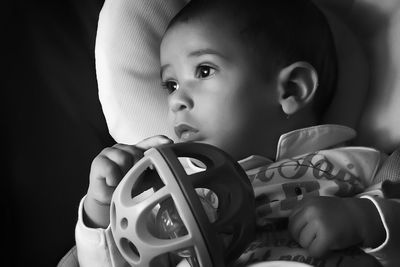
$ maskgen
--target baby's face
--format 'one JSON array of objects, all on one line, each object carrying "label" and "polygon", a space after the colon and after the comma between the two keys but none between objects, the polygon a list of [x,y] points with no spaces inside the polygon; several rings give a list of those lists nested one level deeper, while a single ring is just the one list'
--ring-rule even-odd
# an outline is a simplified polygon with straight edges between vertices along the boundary
[{"label": "baby's face", "polygon": [[239,38],[236,28],[222,21],[204,19],[200,21],[196,20],[187,22],[178,23],[169,30],[164,37],[161,46],[161,73],[163,85],[169,92],[169,121],[175,132],[180,142],[196,141],[214,145],[228,152],[237,160],[255,154],[273,157],[280,130],[278,121],[282,119],[282,112],[279,106],[275,81],[266,81],[253,57],[248,56],[248,49]]}]

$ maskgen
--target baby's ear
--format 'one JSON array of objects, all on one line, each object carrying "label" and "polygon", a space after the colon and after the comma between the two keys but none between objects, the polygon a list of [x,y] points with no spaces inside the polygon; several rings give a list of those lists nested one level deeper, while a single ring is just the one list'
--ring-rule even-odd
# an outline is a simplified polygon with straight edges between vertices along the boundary
[{"label": "baby's ear", "polygon": [[318,75],[314,67],[310,64],[306,62],[300,61],[292,64],[284,68],[280,71],[278,76],[279,102],[285,114],[290,115],[294,114],[312,101],[318,86]]}]

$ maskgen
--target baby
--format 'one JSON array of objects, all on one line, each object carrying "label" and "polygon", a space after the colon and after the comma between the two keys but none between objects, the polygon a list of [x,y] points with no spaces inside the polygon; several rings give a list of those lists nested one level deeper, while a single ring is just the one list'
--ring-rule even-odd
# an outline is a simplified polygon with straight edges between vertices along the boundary
[{"label": "baby", "polygon": [[[328,258],[327,266],[340,260],[339,256],[330,256],[332,252],[356,246],[375,249],[387,240],[387,233],[375,200],[371,198],[341,198],[333,196],[350,197],[362,192],[373,183],[373,177],[380,165],[382,155],[376,150],[365,148],[335,148],[354,137],[354,131],[346,127],[337,125],[319,125],[321,118],[328,107],[336,86],[336,57],[331,32],[323,14],[309,0],[279,0],[263,1],[220,0],[216,1],[192,1],[172,20],[162,40],[160,51],[162,87],[169,91],[169,123],[174,129],[179,142],[200,142],[214,145],[226,151],[243,166],[252,182],[259,205],[257,209],[258,225],[263,233],[270,225],[268,219],[279,217],[288,217],[288,225],[281,237],[261,236],[238,260],[237,265],[244,265],[256,261],[285,259],[302,261],[315,265],[319,263],[317,259]],[[77,243],[80,266],[95,266],[100,262],[114,266],[126,264],[116,248],[109,229],[109,206],[113,191],[126,172],[141,158],[146,149],[173,142],[167,136],[154,136],[134,145],[117,144],[102,151],[93,161],[90,174],[90,183],[77,226]],[[105,240],[101,247],[91,247],[87,241],[98,229]],[[374,258],[359,254],[364,261],[362,266],[376,263]],[[294,249],[275,252],[271,255],[274,247]],[[270,241],[287,240],[284,246]],[[158,266],[174,264],[167,260]],[[278,189],[272,193],[271,188]]]}]

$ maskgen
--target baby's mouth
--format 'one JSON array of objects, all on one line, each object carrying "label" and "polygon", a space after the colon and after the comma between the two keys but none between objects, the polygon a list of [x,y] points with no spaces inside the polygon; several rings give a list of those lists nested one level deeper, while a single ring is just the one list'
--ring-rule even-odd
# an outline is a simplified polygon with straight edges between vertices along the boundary
[{"label": "baby's mouth", "polygon": [[182,123],[174,127],[175,132],[177,136],[180,140],[182,142],[195,141],[198,134],[198,130],[191,126],[187,124]]},{"label": "baby's mouth", "polygon": [[189,131],[185,131],[181,134],[180,139],[183,142],[193,141],[197,138],[195,138],[196,134],[195,132]]}]

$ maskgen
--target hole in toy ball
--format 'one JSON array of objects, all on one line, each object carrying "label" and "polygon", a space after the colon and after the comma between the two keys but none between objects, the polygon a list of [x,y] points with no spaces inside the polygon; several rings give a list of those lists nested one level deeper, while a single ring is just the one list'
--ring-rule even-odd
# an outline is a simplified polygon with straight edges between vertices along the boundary
[{"label": "hole in toy ball", "polygon": [[128,220],[126,218],[122,218],[120,224],[122,229],[126,229],[128,226]]},{"label": "hole in toy ball", "polygon": [[136,247],[133,243],[129,241],[129,247],[133,253],[135,253],[139,258],[140,256],[140,254]]},{"label": "hole in toy ball", "polygon": [[195,188],[196,192],[199,197],[201,203],[206,213],[208,218],[211,223],[216,221],[218,218],[218,209],[219,203],[218,196],[211,190],[207,188]]},{"label": "hole in toy ball", "polygon": [[179,250],[172,252],[182,258],[186,259],[191,267],[199,267],[200,265],[199,266],[198,256],[194,248],[195,247],[189,247]]},{"label": "hole in toy ball", "polygon": [[146,199],[152,195],[152,194],[160,189],[165,186],[160,177],[156,169],[151,166],[144,171],[139,176],[137,180],[134,184],[131,190],[131,196],[133,200],[137,203],[142,201]]},{"label": "hole in toy ball", "polygon": [[156,266],[154,267],[161,266],[165,266],[166,259],[168,259],[172,256],[168,253],[164,253],[157,256],[150,260],[149,266]]},{"label": "hole in toy ball", "polygon": [[202,172],[206,170],[207,168],[206,164],[200,160],[195,158],[187,157],[179,157],[178,159],[179,161],[182,165],[187,175],[190,175],[196,173]]},{"label": "hole in toy ball", "polygon": [[121,247],[123,251],[123,253],[133,261],[138,261],[140,258],[140,254],[137,248],[132,242],[125,238],[122,238],[120,241]]},{"label": "hole in toy ball", "polygon": [[205,163],[198,159],[194,158],[188,158],[193,165],[198,168],[204,169],[204,171],[207,167]]},{"label": "hole in toy ball", "polygon": [[180,215],[172,198],[170,197],[160,203],[160,207],[156,216],[156,223],[158,230],[158,237],[162,239],[173,239],[184,236],[188,234],[188,232],[183,221],[182,220]]}]

